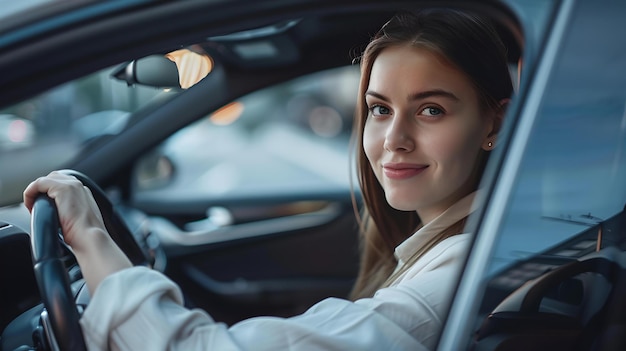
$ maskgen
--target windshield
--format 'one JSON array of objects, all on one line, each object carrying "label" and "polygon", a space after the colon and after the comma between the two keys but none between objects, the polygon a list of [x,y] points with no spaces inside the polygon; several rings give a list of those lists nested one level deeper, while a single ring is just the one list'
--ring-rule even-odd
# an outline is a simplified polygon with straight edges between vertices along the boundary
[{"label": "windshield", "polygon": [[131,113],[164,94],[173,94],[177,92],[135,85],[130,86],[124,82],[112,78],[111,75],[115,68],[109,68],[55,88],[45,93],[7,108],[0,109],[0,162],[3,166],[0,170],[0,205],[5,205],[21,201],[21,193],[29,181],[52,170],[63,167],[77,155],[96,138],[120,132],[124,127]]}]

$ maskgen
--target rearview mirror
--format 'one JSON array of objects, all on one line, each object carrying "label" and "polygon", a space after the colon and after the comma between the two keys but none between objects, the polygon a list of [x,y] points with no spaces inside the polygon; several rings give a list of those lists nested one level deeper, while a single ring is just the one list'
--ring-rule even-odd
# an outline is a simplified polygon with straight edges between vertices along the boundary
[{"label": "rearview mirror", "polygon": [[153,55],[134,60],[119,67],[113,71],[112,77],[124,81],[129,85],[135,85],[135,84],[160,88],[171,88],[186,89],[194,85],[209,74],[213,66],[211,58],[207,55],[197,53],[187,49],[172,52],[165,55]]}]

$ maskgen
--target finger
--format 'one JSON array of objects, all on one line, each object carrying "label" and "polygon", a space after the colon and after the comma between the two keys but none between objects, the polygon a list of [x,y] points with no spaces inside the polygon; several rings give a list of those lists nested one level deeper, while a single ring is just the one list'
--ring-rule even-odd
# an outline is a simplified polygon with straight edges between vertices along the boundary
[{"label": "finger", "polygon": [[78,180],[74,176],[62,173],[58,171],[52,171],[46,176],[52,179],[65,180]]},{"label": "finger", "polygon": [[40,180],[44,177],[40,177],[35,180],[28,185],[25,189],[23,195],[24,204],[29,211],[31,211],[35,200],[42,192],[46,192],[42,186]]},{"label": "finger", "polygon": [[25,206],[30,211],[32,211],[32,207],[37,197],[41,194],[47,194],[50,198],[55,199],[57,196],[61,188],[73,188],[75,189],[83,186],[81,182],[75,178],[75,177],[56,172],[52,172],[44,177],[39,177],[28,185],[24,191],[23,196]]}]

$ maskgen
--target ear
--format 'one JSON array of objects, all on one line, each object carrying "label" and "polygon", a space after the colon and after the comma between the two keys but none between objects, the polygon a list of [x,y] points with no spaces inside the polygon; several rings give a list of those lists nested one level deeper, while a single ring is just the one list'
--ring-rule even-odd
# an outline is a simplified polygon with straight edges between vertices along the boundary
[{"label": "ear", "polygon": [[499,101],[499,105],[497,110],[493,113],[492,120],[491,130],[487,137],[484,141],[482,146],[483,150],[487,151],[491,151],[495,146],[497,135],[501,127],[506,110],[510,101],[510,97]]}]

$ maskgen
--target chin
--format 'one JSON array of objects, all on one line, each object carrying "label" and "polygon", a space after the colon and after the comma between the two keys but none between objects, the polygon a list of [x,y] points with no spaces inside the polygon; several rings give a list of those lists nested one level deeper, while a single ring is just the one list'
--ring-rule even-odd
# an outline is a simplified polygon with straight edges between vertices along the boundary
[{"label": "chin", "polygon": [[403,199],[392,197],[387,197],[387,201],[391,207],[397,210],[402,211],[416,211],[417,205],[416,207],[415,201],[412,201],[408,199]]}]

